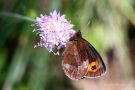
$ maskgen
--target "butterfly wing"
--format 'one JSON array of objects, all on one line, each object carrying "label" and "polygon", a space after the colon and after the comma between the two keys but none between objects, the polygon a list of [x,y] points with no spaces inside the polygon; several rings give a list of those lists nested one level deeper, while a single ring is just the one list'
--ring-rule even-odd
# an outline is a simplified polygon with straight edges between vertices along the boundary
[{"label": "butterfly wing", "polygon": [[89,78],[101,76],[106,70],[105,64],[104,64],[102,59],[101,57],[93,46],[87,41],[81,37],[81,32],[79,31],[75,33],[73,37],[72,36],[66,46],[66,48],[63,54],[62,66],[64,71],[67,76],[73,80],[77,80],[81,79],[85,77]]},{"label": "butterfly wing", "polygon": [[105,64],[104,63],[101,57],[94,47],[87,41],[86,40],[82,40],[85,42],[85,45],[89,59],[89,64],[87,70],[87,75],[86,73],[85,77],[89,78],[101,76],[106,70]]},{"label": "butterfly wing", "polygon": [[89,63],[88,58],[88,56],[86,52],[85,47],[82,46],[84,46],[83,44],[85,43],[81,42],[80,43],[77,39],[77,41],[69,41],[66,46],[66,48],[63,54],[62,66],[64,71],[67,76],[73,80],[78,80],[84,78],[84,76],[85,76],[87,72],[87,68]]}]

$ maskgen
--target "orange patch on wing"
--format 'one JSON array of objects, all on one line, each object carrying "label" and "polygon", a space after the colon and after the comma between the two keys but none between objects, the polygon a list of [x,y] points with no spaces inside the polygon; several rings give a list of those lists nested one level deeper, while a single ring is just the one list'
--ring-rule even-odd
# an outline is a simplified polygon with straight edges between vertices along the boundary
[{"label": "orange patch on wing", "polygon": [[98,69],[98,65],[99,65],[97,61],[92,61],[94,62],[89,63],[88,67],[88,71],[91,72],[96,72]]}]

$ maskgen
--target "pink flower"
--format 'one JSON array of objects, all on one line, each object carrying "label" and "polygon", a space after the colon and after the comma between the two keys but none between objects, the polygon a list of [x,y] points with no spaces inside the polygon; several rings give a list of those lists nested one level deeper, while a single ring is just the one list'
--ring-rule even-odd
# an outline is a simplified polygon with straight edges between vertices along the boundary
[{"label": "pink flower", "polygon": [[60,16],[60,13],[58,13],[55,11],[53,12],[51,12],[50,15],[46,16],[48,15],[41,15],[41,16],[36,18],[36,26],[39,28],[35,31],[39,31],[37,32],[40,38],[40,40],[38,44],[36,45],[35,46],[35,47],[39,46],[43,46],[47,48],[49,52],[53,52],[53,49],[56,45],[58,50],[63,47],[65,47],[67,42],[68,42],[70,38],[75,32],[75,30],[73,28],[74,25],[69,22],[71,21],[67,21],[65,18],[65,15]]}]

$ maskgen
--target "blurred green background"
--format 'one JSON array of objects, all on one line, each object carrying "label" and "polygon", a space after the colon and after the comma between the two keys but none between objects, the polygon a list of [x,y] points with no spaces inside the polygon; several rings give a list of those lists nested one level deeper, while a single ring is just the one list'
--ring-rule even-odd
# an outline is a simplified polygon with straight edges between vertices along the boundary
[{"label": "blurred green background", "polygon": [[[107,90],[135,90],[135,29],[135,0],[0,0],[0,90],[100,90],[98,89]],[[83,37],[87,40],[98,50],[102,57],[107,67],[107,71],[106,74],[99,78],[91,79],[85,79],[77,81],[73,81],[68,78],[64,73],[61,66],[61,57],[53,55],[52,53],[48,53],[48,51],[43,47],[34,48],[34,46],[38,41],[38,36],[32,32],[36,27],[32,26],[34,23],[34,19],[41,14],[48,14],[55,10],[59,11],[63,14],[65,14],[67,19],[72,21],[71,22],[75,25],[74,29],[78,30],[78,29],[82,30]],[[87,27],[87,25],[90,20],[90,23]]]}]

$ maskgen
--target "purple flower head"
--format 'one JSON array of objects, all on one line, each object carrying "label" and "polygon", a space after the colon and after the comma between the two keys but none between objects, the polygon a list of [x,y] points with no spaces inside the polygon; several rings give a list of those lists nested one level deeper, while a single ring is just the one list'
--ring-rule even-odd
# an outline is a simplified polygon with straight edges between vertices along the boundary
[{"label": "purple flower head", "polygon": [[61,48],[66,46],[66,44],[70,38],[75,32],[75,30],[73,28],[74,25],[69,22],[71,21],[67,21],[65,18],[65,15],[60,16],[60,13],[58,13],[55,11],[53,12],[51,12],[48,16],[46,15],[41,15],[41,16],[36,18],[36,26],[39,28],[35,31],[38,31],[38,34],[40,38],[40,42],[36,45],[35,46],[35,47],[39,46],[43,46],[47,48],[49,52],[53,52],[53,49],[56,45],[58,50]]}]

